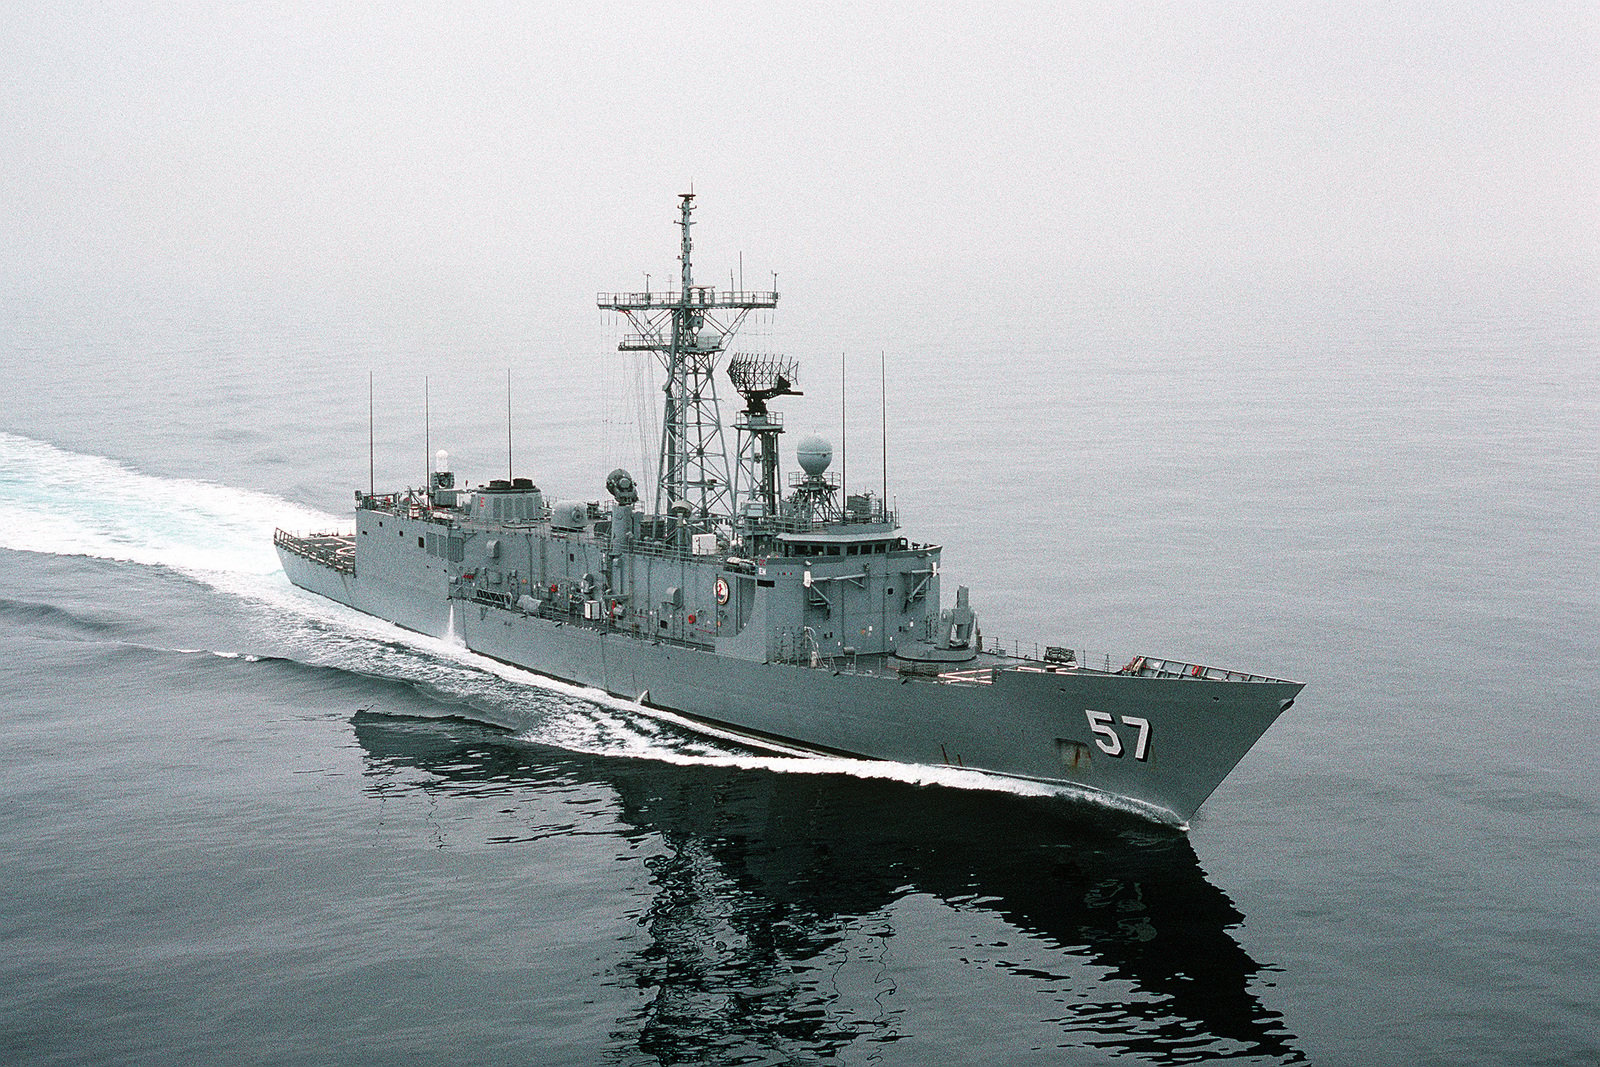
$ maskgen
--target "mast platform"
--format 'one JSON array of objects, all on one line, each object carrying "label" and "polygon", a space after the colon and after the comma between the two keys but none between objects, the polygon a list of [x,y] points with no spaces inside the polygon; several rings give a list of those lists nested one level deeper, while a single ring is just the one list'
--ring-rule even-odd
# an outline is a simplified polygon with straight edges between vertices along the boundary
[{"label": "mast platform", "polygon": [[772,291],[717,291],[711,286],[691,286],[686,295],[678,291],[615,293],[597,293],[597,306],[602,310],[636,310],[685,308],[694,309],[738,309],[747,310],[776,308],[779,293]]}]

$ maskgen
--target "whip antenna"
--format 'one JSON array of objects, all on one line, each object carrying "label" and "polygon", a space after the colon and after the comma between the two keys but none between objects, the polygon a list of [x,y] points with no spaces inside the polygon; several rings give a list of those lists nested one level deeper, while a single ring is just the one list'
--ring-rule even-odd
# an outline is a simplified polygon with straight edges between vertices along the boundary
[{"label": "whip antenna", "polygon": [[886,353],[881,349],[880,354],[880,418],[883,476],[882,499],[884,508],[888,507],[887,476],[887,440],[886,417]]}]

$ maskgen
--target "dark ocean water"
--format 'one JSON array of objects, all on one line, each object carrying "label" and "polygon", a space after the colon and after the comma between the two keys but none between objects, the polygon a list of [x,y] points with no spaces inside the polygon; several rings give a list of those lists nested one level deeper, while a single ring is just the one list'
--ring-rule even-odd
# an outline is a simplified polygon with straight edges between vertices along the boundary
[{"label": "dark ocean water", "polygon": [[[270,547],[271,528],[335,524],[367,477],[366,372],[377,378],[379,484],[420,480],[422,376],[430,376],[431,439],[472,482],[503,474],[505,367],[514,367],[519,467],[556,496],[594,498],[613,465],[643,470],[630,413],[650,389],[601,336],[382,329],[354,317],[229,301],[76,303],[10,294],[0,349],[8,397],[0,423],[0,1055],[7,1063],[452,1062],[564,1064],[1073,1063],[1580,1064],[1600,1057],[1600,331],[1591,294],[1553,290],[1450,299],[1338,294],[1267,307],[1087,308],[1031,331],[992,321],[941,325],[890,351],[891,491],[916,532],[945,545],[946,580],[969,583],[987,635],[1192,658],[1307,680],[1308,690],[1182,833],[1108,811],[917,769],[817,766],[761,757],[313,600],[286,585]],[[877,359],[856,366],[849,477],[877,485]],[[837,365],[814,371],[790,428],[836,427]],[[518,737],[473,723],[474,713],[512,704],[538,725]],[[832,336],[787,347],[812,363],[838,359]]]}]

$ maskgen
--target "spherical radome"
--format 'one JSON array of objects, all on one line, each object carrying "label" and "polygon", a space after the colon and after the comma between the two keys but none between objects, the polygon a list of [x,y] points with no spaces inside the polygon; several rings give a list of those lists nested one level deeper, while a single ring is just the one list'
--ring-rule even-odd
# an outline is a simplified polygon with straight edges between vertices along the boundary
[{"label": "spherical radome", "polygon": [[832,461],[832,448],[829,442],[817,435],[811,435],[798,442],[796,450],[797,460],[807,475],[816,476],[826,471]]}]

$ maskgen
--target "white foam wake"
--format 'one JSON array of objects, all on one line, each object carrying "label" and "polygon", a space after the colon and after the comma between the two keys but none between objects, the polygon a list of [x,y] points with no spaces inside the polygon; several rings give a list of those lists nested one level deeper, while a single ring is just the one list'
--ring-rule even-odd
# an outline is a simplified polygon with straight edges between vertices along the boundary
[{"label": "white foam wake", "polygon": [[333,517],[265,494],[198,481],[150,476],[110,459],[71,452],[31,439],[0,431],[0,548],[165,566],[200,577],[223,574],[268,575],[280,570],[271,539],[274,527],[327,529],[339,524]]}]

